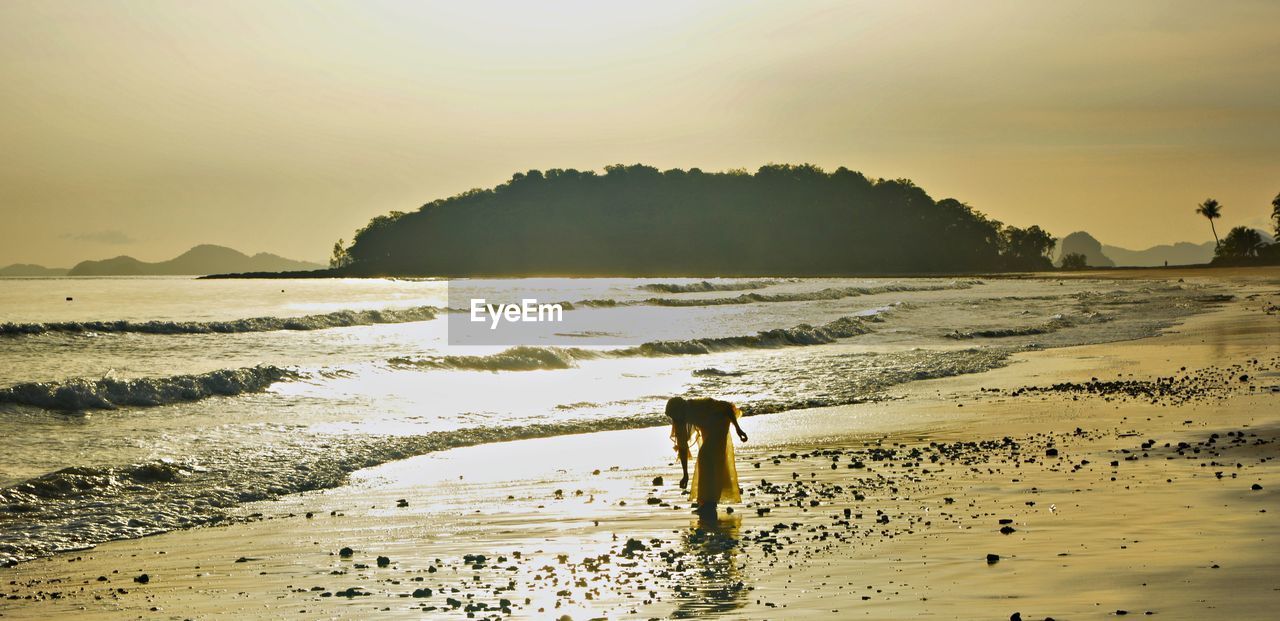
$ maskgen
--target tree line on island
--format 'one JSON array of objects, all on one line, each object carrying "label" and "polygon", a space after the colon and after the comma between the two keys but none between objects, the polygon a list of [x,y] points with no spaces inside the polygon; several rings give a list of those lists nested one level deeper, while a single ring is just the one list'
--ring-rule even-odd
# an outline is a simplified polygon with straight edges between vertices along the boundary
[{"label": "tree line on island", "polygon": [[[1280,243],[1268,242],[1258,230],[1243,226],[1234,227],[1222,238],[1218,237],[1214,220],[1221,218],[1223,205],[1218,201],[1210,197],[1196,207],[1195,212],[1209,220],[1215,243],[1215,253],[1212,265],[1223,265],[1280,264]],[[1276,239],[1280,239],[1280,193],[1271,202],[1270,219],[1274,229]]]},{"label": "tree line on island", "polygon": [[[1233,227],[1225,237],[1218,237],[1214,221],[1222,217],[1222,204],[1215,199],[1210,198],[1196,206],[1195,213],[1208,219],[1214,240],[1212,244],[1212,257],[1208,265],[1222,266],[1273,265],[1280,264],[1280,245],[1257,229],[1241,226]],[[1102,253],[1100,244],[1087,233],[1077,232],[1067,236],[1062,241],[1062,255],[1059,260],[1061,269],[1070,270],[1113,266],[1111,260]],[[1280,193],[1272,200],[1270,219],[1275,232],[1275,238],[1280,238]]]},{"label": "tree line on island", "polygon": [[909,180],[872,179],[843,167],[829,173],[814,165],[772,164],[751,173],[740,169],[721,172],[674,169],[662,171],[647,165],[609,165],[602,174],[571,169],[531,170],[491,189],[477,189],[425,204],[419,210],[378,216],[357,232],[350,244],[335,243],[330,273],[334,275],[528,276],[533,275],[627,276],[678,275],[828,275],[1013,271],[1052,269],[1050,254],[1056,239],[1038,226],[1022,228],[997,222],[956,199],[935,200]]}]

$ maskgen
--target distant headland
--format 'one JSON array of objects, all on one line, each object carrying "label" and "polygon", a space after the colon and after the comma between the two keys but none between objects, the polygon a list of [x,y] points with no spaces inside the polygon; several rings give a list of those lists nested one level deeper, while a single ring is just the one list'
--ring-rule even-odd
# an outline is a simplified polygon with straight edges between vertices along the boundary
[{"label": "distant headland", "polygon": [[215,273],[260,271],[265,272],[281,272],[320,269],[325,266],[314,263],[289,259],[265,252],[250,256],[228,247],[205,244],[196,246],[175,258],[159,262],[145,262],[129,256],[120,256],[108,259],[83,261],[70,268],[50,268],[29,264],[15,264],[0,269],[0,277],[106,276],[206,275]]}]

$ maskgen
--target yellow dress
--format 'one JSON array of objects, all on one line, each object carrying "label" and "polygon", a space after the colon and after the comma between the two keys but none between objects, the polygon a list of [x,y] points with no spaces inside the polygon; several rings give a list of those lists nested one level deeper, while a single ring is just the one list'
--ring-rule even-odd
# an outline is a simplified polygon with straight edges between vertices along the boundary
[{"label": "yellow dress", "polygon": [[740,411],[732,403],[706,398],[688,400],[685,412],[686,420],[697,429],[701,438],[701,445],[698,451],[692,482],[690,499],[694,502],[741,502],[733,448],[729,433],[732,420],[740,416]]}]

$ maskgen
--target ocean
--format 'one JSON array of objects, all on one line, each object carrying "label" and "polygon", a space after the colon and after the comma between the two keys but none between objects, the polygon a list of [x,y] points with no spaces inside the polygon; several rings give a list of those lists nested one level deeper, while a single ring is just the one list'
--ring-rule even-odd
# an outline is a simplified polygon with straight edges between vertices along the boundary
[{"label": "ocean", "polygon": [[[243,503],[343,485],[353,471],[423,453],[514,439],[663,425],[663,403],[672,395],[706,395],[735,401],[750,415],[884,399],[890,387],[906,382],[993,369],[1018,351],[1142,338],[1224,301],[1226,293],[1211,285],[1076,279],[544,279],[447,281],[424,279],[279,280],[201,280],[177,277],[0,279],[0,563],[11,563],[109,541],[222,521]],[[461,295],[514,302],[515,293],[563,303],[567,329],[546,329],[518,343],[482,344],[459,337],[451,321],[468,316]]]}]

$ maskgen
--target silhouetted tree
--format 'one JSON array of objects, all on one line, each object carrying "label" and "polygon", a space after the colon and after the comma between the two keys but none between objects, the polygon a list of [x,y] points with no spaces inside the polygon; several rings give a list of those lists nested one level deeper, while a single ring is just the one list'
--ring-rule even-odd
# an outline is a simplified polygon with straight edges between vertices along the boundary
[{"label": "silhouetted tree", "polygon": [[1060,258],[1060,267],[1065,270],[1081,270],[1088,267],[1086,254],[1078,253],[1067,253]]},{"label": "silhouetted tree", "polygon": [[1232,259],[1247,259],[1257,256],[1259,250],[1265,245],[1259,231],[1245,226],[1238,226],[1230,230],[1215,251],[1215,258]]},{"label": "silhouetted tree", "polygon": [[351,262],[351,258],[347,250],[344,246],[344,242],[341,238],[333,245],[332,253],[329,262],[330,268],[343,268],[348,266]]},{"label": "silhouetted tree", "polygon": [[814,165],[767,164],[753,174],[740,169],[718,173],[620,164],[605,167],[604,174],[566,169],[520,172],[493,189],[477,189],[426,204],[416,211],[378,216],[357,232],[346,252],[351,262],[344,272],[357,275],[665,275],[832,275],[862,273],[915,273],[1052,268],[1048,255],[1055,240],[1037,226],[1023,229],[1001,225],[954,198],[936,202],[910,180],[873,180],[842,167],[830,173]]},{"label": "silhouetted tree", "polygon": [[1197,207],[1196,213],[1205,217],[1209,220],[1215,240],[1215,247],[1221,243],[1216,233],[1216,228],[1213,221],[1221,217],[1221,206],[1219,202],[1214,199],[1209,198]]},{"label": "silhouetted tree", "polygon": [[1277,194],[1275,198],[1271,201],[1272,209],[1271,218],[1273,222],[1274,238],[1280,242],[1280,194]]},{"label": "silhouetted tree", "polygon": [[1025,229],[1009,226],[1003,230],[1003,245],[1004,268],[1012,270],[1043,270],[1052,268],[1052,262],[1049,256],[1057,240],[1043,230],[1037,224]]}]

